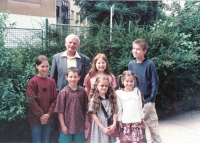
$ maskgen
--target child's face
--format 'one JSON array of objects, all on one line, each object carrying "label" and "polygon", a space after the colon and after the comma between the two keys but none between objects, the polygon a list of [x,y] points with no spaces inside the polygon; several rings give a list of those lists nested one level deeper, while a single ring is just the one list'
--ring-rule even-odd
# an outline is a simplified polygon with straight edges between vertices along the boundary
[{"label": "child's face", "polygon": [[37,68],[38,74],[36,74],[40,77],[46,77],[47,74],[49,70],[49,62],[45,60],[46,61],[43,61],[40,65],[36,65],[36,70]]},{"label": "child's face", "polygon": [[122,82],[124,85],[126,90],[131,91],[132,91],[134,84],[134,80],[133,76],[125,76],[125,78],[123,82]]},{"label": "child's face", "polygon": [[107,65],[106,61],[101,58],[97,60],[96,65],[96,69],[101,72],[105,71],[105,70],[107,66]]},{"label": "child's face", "polygon": [[109,86],[109,82],[106,80],[102,80],[98,83],[97,88],[100,95],[105,96],[105,95],[107,91]]},{"label": "child's face", "polygon": [[68,74],[68,76],[66,76],[66,80],[67,80],[70,87],[76,87],[80,78],[80,77],[77,72],[71,72],[71,70]]},{"label": "child's face", "polygon": [[132,52],[133,56],[137,59],[144,58],[145,53],[146,55],[147,50],[143,50],[143,47],[139,45],[134,43],[132,48]]}]

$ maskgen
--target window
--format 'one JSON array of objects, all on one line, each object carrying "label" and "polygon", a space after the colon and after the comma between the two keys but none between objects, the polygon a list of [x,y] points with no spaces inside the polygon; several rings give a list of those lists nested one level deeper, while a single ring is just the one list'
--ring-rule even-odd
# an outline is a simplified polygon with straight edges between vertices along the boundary
[{"label": "window", "polygon": [[79,15],[80,14],[76,13],[76,20],[79,20]]},{"label": "window", "polygon": [[56,17],[60,17],[60,7],[58,6],[56,6]]},{"label": "window", "polygon": [[69,18],[74,19],[74,12],[75,11],[71,10],[71,17]]},{"label": "window", "polygon": [[62,2],[62,6],[64,6],[69,7],[69,3],[68,0],[63,0]]}]

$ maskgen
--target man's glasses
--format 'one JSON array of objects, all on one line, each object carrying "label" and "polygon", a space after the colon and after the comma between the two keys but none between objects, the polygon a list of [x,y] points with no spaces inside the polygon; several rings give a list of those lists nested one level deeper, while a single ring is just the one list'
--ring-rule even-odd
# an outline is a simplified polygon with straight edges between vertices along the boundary
[{"label": "man's glasses", "polygon": [[104,87],[108,88],[110,86],[108,85],[99,85],[103,88]]}]

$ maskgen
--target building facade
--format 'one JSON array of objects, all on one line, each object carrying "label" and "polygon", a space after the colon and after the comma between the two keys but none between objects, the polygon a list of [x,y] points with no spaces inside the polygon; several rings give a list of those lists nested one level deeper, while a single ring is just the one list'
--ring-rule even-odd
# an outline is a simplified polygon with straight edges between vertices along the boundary
[{"label": "building facade", "polygon": [[0,3],[0,11],[8,11],[12,14],[27,15],[33,16],[46,17],[55,18],[55,0],[1,0]]},{"label": "building facade", "polygon": [[56,5],[55,0],[0,0],[0,13],[5,12],[9,12],[9,20],[8,18],[9,23],[17,22],[16,23],[16,28],[32,28],[36,29],[37,28],[41,28],[41,26],[45,21],[46,18],[48,18],[49,22],[52,23],[56,23]]},{"label": "building facade", "polygon": [[78,6],[74,5],[74,1],[72,0],[56,0],[56,19],[58,24],[67,24],[76,25],[80,25],[80,18],[79,14],[80,8]]}]

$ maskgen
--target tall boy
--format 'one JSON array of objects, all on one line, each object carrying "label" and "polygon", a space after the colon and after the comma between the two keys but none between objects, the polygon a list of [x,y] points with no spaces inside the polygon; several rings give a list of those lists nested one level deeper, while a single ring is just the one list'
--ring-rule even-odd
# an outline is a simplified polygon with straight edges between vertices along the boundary
[{"label": "tall boy", "polygon": [[60,123],[60,133],[58,141],[60,143],[71,143],[74,139],[75,143],[83,143],[85,139],[85,133],[84,135],[85,127],[86,129],[88,124],[87,109],[88,101],[85,89],[82,87],[77,85],[80,78],[80,74],[78,69],[75,67],[71,67],[67,69],[66,75],[66,79],[68,82],[68,86],[64,87],[59,93],[58,98],[57,96],[57,101],[55,109],[55,112],[57,112]]},{"label": "tall boy", "polygon": [[[143,105],[144,105],[143,109],[144,115],[144,119],[150,131],[152,143],[159,143],[163,142],[159,134],[158,127],[158,118],[155,107],[156,94],[158,89],[159,81],[159,80],[154,63],[152,61],[145,58],[145,55],[147,52],[149,45],[148,41],[144,39],[136,39],[132,44],[132,53],[135,59],[135,60],[130,61],[128,65],[128,69],[134,72],[139,78],[141,91],[144,96],[144,98]],[[145,135],[142,141],[139,142],[141,143],[147,143],[147,141]]]}]

